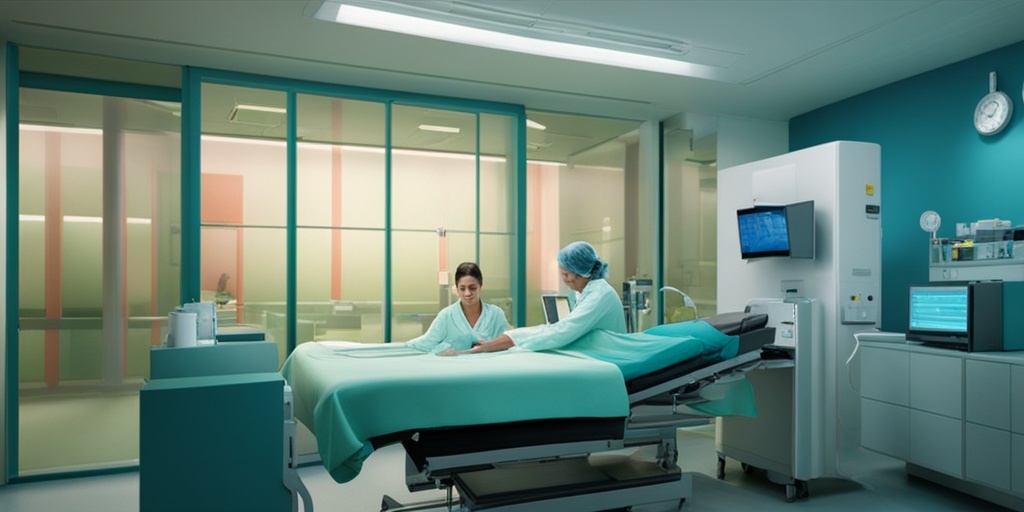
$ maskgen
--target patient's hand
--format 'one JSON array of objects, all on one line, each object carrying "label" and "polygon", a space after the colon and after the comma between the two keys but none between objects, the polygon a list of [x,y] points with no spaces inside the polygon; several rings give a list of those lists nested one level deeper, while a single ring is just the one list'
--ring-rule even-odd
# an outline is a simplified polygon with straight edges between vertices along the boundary
[{"label": "patient's hand", "polygon": [[504,351],[514,346],[513,340],[507,334],[503,334],[495,339],[490,341],[482,342],[473,346],[470,350],[471,353]]},{"label": "patient's hand", "polygon": [[460,352],[458,351],[453,348],[449,348],[449,349],[436,353],[436,355],[441,356],[454,356],[459,355]]}]

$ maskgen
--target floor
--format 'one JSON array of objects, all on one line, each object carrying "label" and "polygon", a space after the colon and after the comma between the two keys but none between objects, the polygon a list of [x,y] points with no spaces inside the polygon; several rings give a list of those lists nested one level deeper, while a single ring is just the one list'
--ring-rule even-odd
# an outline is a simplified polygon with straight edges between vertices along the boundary
[{"label": "floor", "polygon": [[[828,511],[870,510],[879,511],[1002,511],[1006,509],[919,479],[907,479],[900,461],[863,451],[842,461],[842,469],[850,480],[820,479],[809,482],[808,500],[786,503],[784,486],[770,483],[762,472],[744,473],[737,461],[728,460],[724,482],[715,478],[716,458],[712,428],[704,427],[679,430],[680,467],[693,474],[693,493],[681,510],[697,512],[756,510],[763,512],[803,510]],[[128,512],[138,510],[138,472],[103,476],[18,484],[0,487],[0,510],[14,512]],[[386,494],[405,504],[444,497],[441,491],[409,493],[403,483],[404,454],[398,444],[377,451],[368,459],[361,474],[354,480],[342,485],[334,483],[320,464],[301,468],[300,475],[312,494],[315,509],[321,511],[380,511],[382,496]]]}]

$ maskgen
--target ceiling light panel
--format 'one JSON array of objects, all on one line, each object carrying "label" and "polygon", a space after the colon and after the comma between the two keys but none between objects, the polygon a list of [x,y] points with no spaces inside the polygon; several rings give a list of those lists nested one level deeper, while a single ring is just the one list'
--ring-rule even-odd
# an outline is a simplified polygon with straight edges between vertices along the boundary
[{"label": "ceiling light panel", "polygon": [[684,41],[675,41],[616,31],[608,28],[589,27],[553,20],[543,20],[510,12],[453,2],[426,1],[405,3],[379,0],[327,0],[315,17],[345,24],[488,48],[668,74],[711,79],[721,76],[722,68],[684,61],[690,46]]}]

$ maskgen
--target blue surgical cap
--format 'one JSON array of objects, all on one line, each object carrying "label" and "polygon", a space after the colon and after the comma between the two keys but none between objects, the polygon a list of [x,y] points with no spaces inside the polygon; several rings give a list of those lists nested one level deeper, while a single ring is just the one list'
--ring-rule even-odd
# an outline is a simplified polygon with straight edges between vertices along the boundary
[{"label": "blue surgical cap", "polygon": [[596,279],[602,279],[606,277],[608,272],[608,264],[600,259],[597,255],[595,249],[587,242],[578,241],[570,244],[559,251],[557,259],[560,267],[581,276]]}]

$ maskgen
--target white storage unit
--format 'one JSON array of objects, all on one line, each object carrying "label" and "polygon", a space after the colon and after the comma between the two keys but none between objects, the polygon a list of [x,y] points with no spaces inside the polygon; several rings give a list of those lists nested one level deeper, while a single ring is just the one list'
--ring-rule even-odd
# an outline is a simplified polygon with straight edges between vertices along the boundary
[{"label": "white storage unit", "polygon": [[[752,298],[803,299],[814,300],[809,345],[815,353],[802,355],[798,346],[791,378],[751,376],[757,400],[769,397],[790,402],[784,410],[793,410],[795,416],[788,422],[753,421],[763,428],[732,428],[733,424],[750,423],[746,418],[722,417],[716,441],[720,455],[740,446],[754,447],[748,452],[733,451],[741,462],[755,466],[775,459],[776,439],[794,443],[787,451],[789,477],[802,480],[824,477],[845,477],[839,469],[840,452],[860,449],[860,396],[855,385],[858,374],[844,363],[855,349],[854,333],[874,327],[879,322],[881,253],[880,248],[880,147],[876,144],[839,141],[721,170],[718,174],[718,311],[741,311]],[[738,235],[737,210],[763,204],[790,204],[814,200],[815,222],[814,259],[781,258],[742,260]],[[765,372],[784,372],[775,368]]]},{"label": "white storage unit", "polygon": [[916,344],[871,341],[869,336],[862,336],[861,357],[862,447],[906,461],[908,474],[925,478],[1013,509],[1024,510],[1024,352],[965,352]]}]

